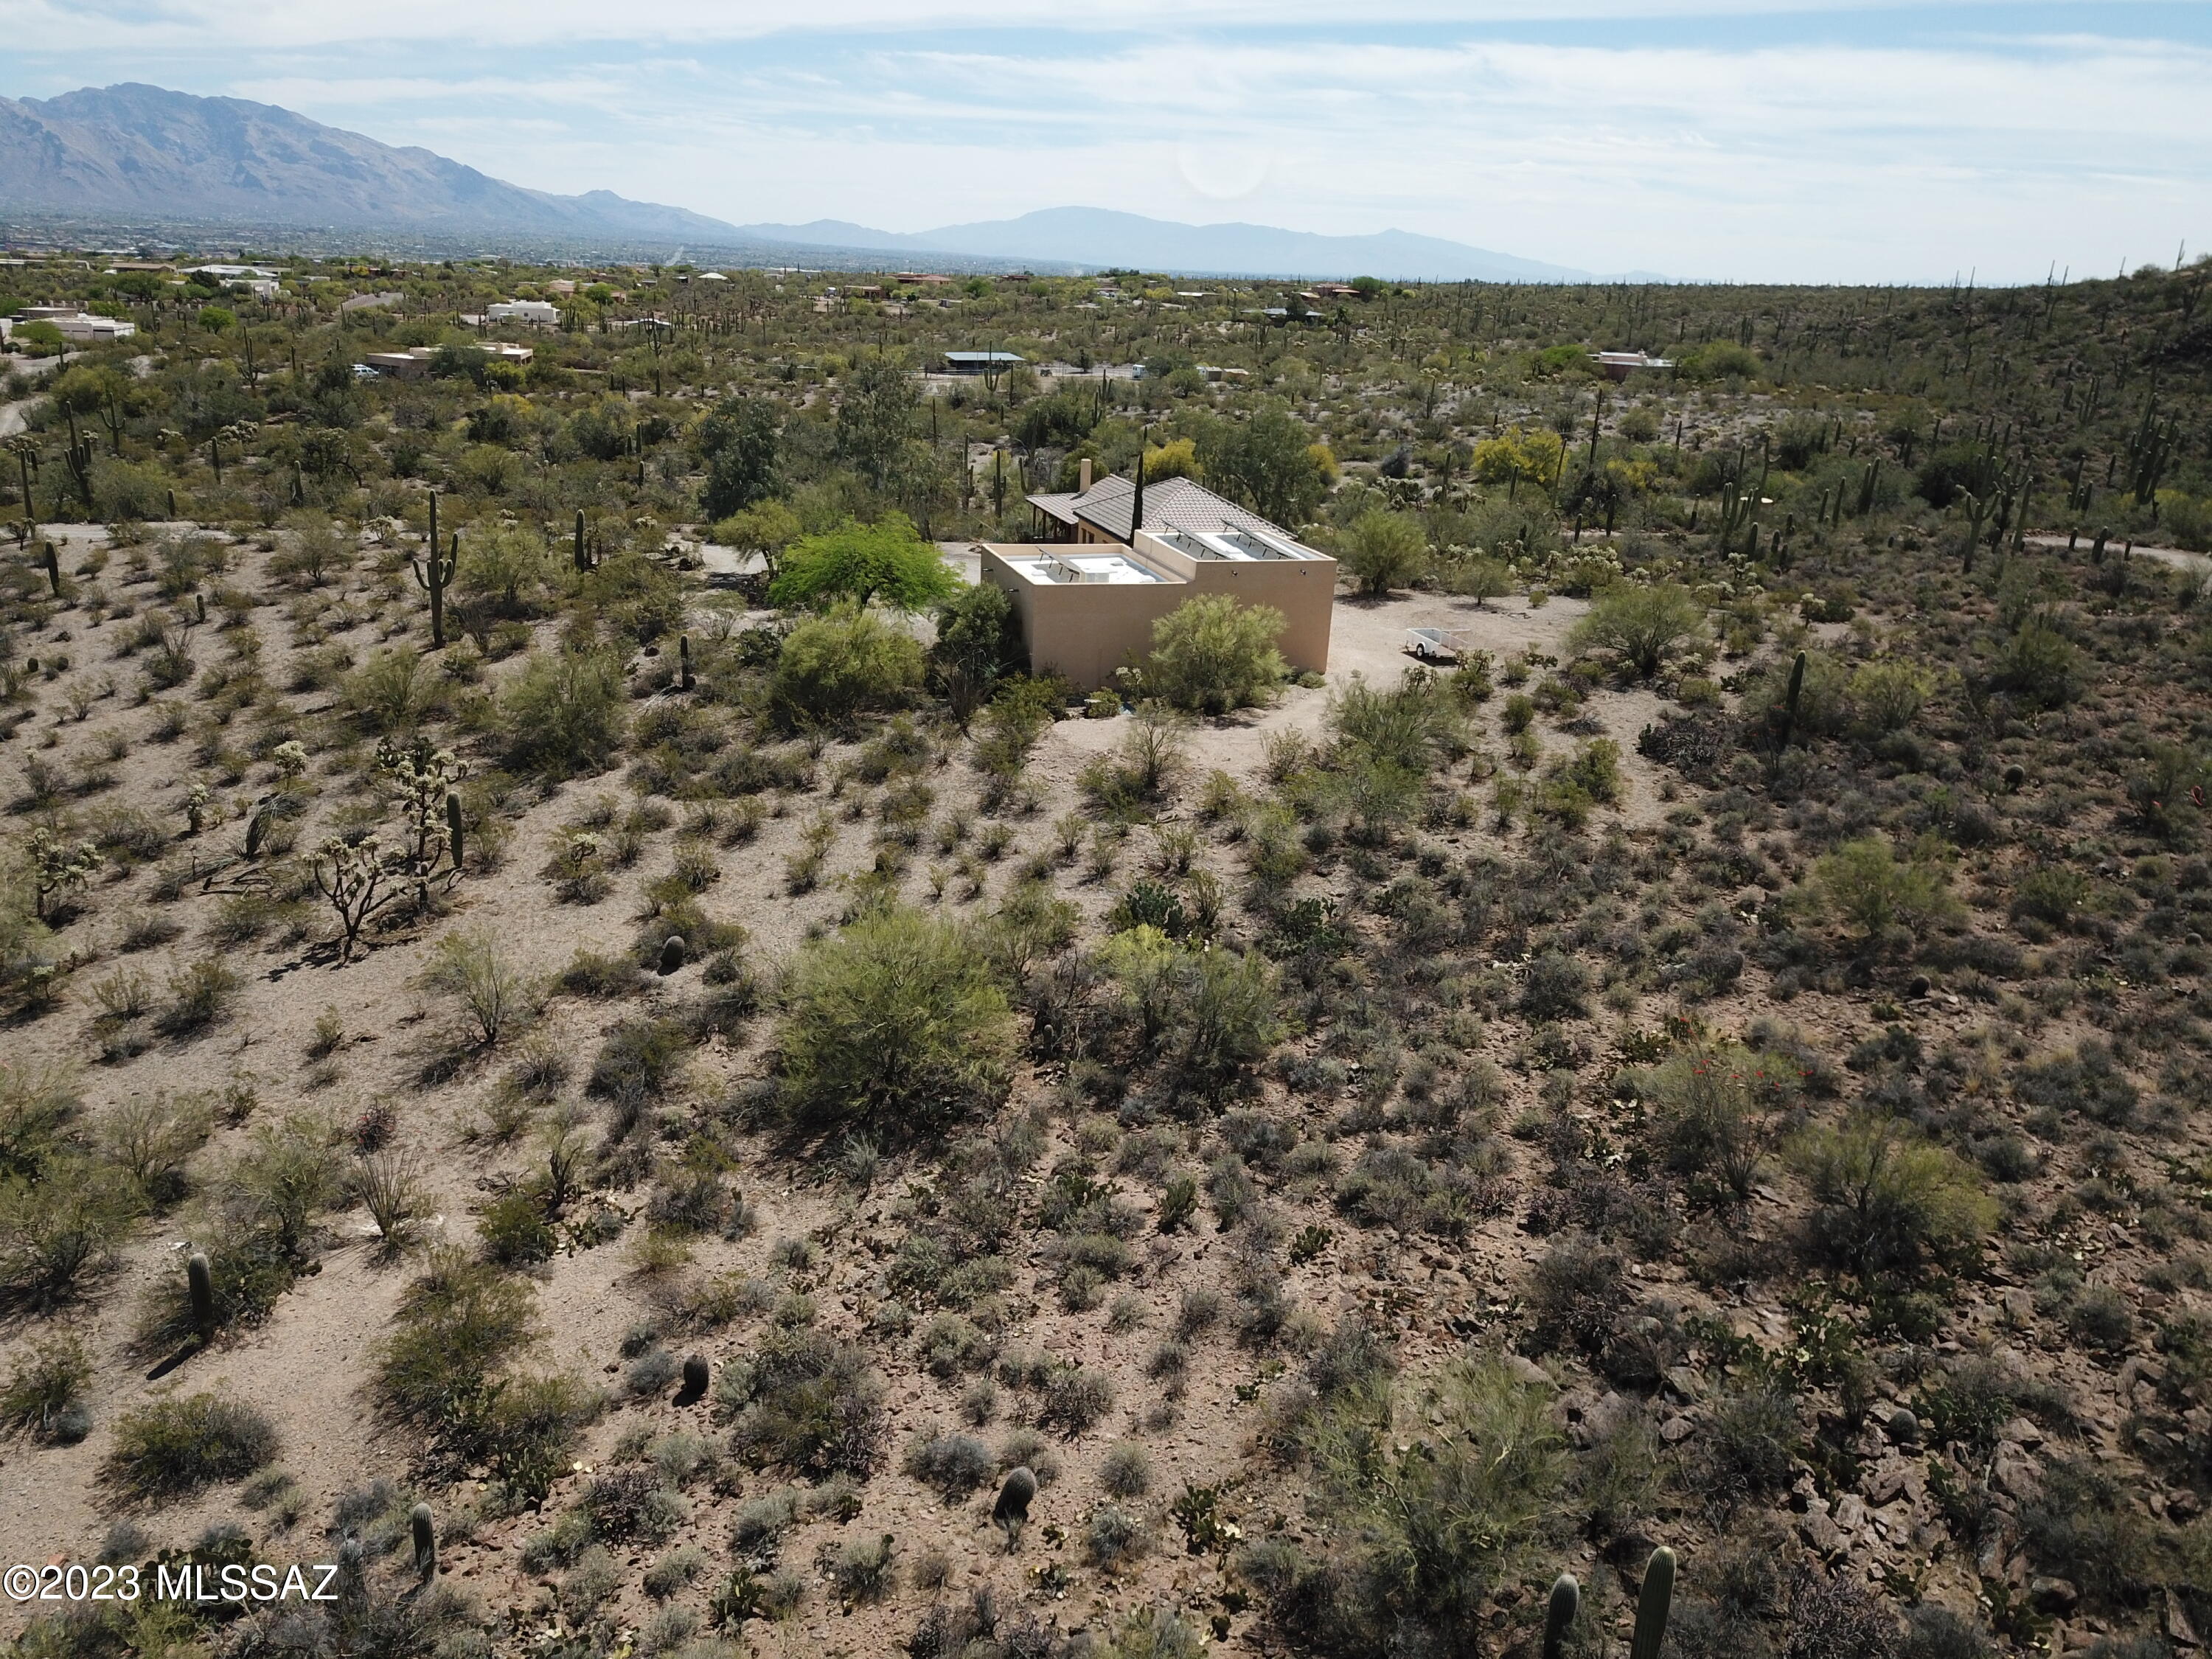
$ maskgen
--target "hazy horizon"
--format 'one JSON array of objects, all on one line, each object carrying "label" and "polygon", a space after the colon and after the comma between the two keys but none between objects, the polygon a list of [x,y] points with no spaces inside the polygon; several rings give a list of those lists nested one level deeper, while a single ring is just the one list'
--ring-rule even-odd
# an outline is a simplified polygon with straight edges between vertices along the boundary
[{"label": "hazy horizon", "polygon": [[678,0],[610,13],[568,1],[444,9],[410,0],[374,9],[176,0],[157,6],[0,0],[16,64],[9,95],[34,98],[127,80],[272,103],[395,145],[417,144],[521,185],[570,194],[599,187],[744,224],[836,219],[903,234],[1077,204],[1195,224],[1240,222],[1337,235],[1400,229],[1560,265],[1702,280],[1826,282],[2039,281],[2051,265],[2104,276],[2212,244],[2212,119],[2199,89],[2212,75],[2212,9],[2164,0],[2107,4],[1792,4],[1784,0],[1594,0],[1547,8],[1388,0],[1364,8],[1133,1],[1108,16],[1063,21],[1042,4],[829,0],[796,25],[762,7]]}]

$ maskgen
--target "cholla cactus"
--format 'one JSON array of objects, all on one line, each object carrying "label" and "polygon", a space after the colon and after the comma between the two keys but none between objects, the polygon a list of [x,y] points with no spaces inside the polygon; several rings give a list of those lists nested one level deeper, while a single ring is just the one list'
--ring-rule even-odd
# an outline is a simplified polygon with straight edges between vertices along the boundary
[{"label": "cholla cactus", "polygon": [[316,855],[313,872],[317,887],[332,908],[341,927],[341,964],[349,962],[366,920],[397,894],[384,890],[384,884],[393,872],[380,838],[372,834],[352,844],[335,836],[326,841]]},{"label": "cholla cactus", "polygon": [[448,874],[458,874],[459,862],[453,842],[447,804],[465,770],[450,750],[431,750],[426,743],[404,748],[386,738],[379,746],[376,764],[380,773],[397,794],[409,837],[405,852],[407,873],[422,884],[438,872],[442,859]]},{"label": "cholla cactus", "polygon": [[83,888],[91,875],[102,866],[106,861],[95,845],[88,840],[70,846],[44,826],[33,830],[27,848],[34,880],[36,915],[41,922],[50,920],[61,896]]},{"label": "cholla cactus", "polygon": [[210,824],[222,822],[223,812],[220,799],[204,781],[196,781],[188,788],[184,808],[191,834],[201,834]]},{"label": "cholla cactus", "polygon": [[305,744],[295,738],[281,744],[271,752],[271,760],[285,780],[295,780],[304,775],[308,765],[308,755]]}]

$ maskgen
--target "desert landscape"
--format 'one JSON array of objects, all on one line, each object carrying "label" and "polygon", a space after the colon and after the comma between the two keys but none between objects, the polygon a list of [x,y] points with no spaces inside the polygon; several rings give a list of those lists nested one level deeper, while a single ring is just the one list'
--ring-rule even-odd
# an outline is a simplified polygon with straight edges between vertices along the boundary
[{"label": "desert landscape", "polygon": [[[0,273],[7,311],[82,303],[137,329],[88,345],[19,324],[0,397],[4,1041],[0,1041],[0,1537],[32,1568],[335,1564],[337,1600],[9,1606],[25,1655],[1036,1656],[1599,1654],[1626,1650],[1642,1591],[1681,1659],[1973,1659],[2005,1651],[2154,1659],[2212,1631],[2212,1150],[2203,1078],[2212,542],[2212,263],[2021,291],[1206,284],[1141,276],[909,280],[665,268],[273,259],[272,293],[56,255]],[[1033,663],[973,550],[1045,533],[1029,498],[1137,470],[1197,483],[1339,562],[1327,672],[1288,672],[1269,612],[1194,599],[1097,690]],[[457,321],[545,295],[557,326]],[[975,344],[1019,360],[969,376],[942,354]]]}]

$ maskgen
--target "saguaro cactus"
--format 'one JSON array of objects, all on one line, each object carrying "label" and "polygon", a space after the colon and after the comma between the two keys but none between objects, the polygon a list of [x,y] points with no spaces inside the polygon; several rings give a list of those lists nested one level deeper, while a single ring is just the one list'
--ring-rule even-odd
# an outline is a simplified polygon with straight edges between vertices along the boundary
[{"label": "saguaro cactus", "polygon": [[1674,1550],[1663,1545],[1655,1549],[1648,1562],[1638,1598],[1630,1659],[1659,1659],[1671,1606],[1676,1563]]},{"label": "saguaro cactus", "polygon": [[453,869],[457,872],[462,869],[465,847],[462,805],[458,793],[449,790],[445,797],[445,812],[448,845],[448,854]]},{"label": "saguaro cactus", "polygon": [[1029,1508],[1038,1489],[1035,1474],[1025,1465],[1016,1468],[1006,1477],[994,1508],[992,1517],[1007,1534],[1009,1553],[1017,1547],[1019,1535],[1027,1518]]},{"label": "saguaro cactus", "polygon": [[62,582],[57,545],[49,539],[44,545],[43,566],[48,579],[52,594],[57,599],[62,596]]},{"label": "saguaro cactus", "polygon": [[216,1318],[211,1269],[208,1257],[202,1252],[194,1252],[188,1258],[186,1265],[187,1285],[195,1333],[203,1346],[212,1340],[216,1326]]},{"label": "saguaro cactus", "polygon": [[419,1502],[410,1510],[410,1519],[416,1571],[426,1581],[435,1575],[437,1569],[437,1549],[434,1514],[428,1502]]},{"label": "saguaro cactus", "polygon": [[1786,749],[1794,735],[1808,660],[1807,653],[1801,650],[1796,656],[1787,686],[1782,729],[1778,748]]},{"label": "saguaro cactus", "polygon": [[585,512],[580,507],[575,511],[574,530],[573,564],[578,573],[587,573],[595,567],[596,561],[587,549]]},{"label": "saguaro cactus", "polygon": [[95,516],[91,468],[94,459],[94,447],[91,439],[80,435],[73,411],[69,416],[69,440],[64,453],[64,459],[82,498],[88,519]]},{"label": "saguaro cactus", "polygon": [[415,578],[429,597],[433,649],[444,647],[444,598],[446,587],[457,569],[459,532],[453,532],[448,554],[441,556],[436,495],[434,491],[429,497],[429,536],[426,559],[410,559]]},{"label": "saguaro cactus", "polygon": [[1549,1595],[1541,1650],[1542,1659],[1562,1659],[1565,1635],[1580,1610],[1579,1584],[1572,1574],[1563,1572],[1554,1582]]},{"label": "saguaro cactus", "polygon": [[694,676],[690,647],[688,635],[679,636],[679,690],[688,693],[694,689]]}]

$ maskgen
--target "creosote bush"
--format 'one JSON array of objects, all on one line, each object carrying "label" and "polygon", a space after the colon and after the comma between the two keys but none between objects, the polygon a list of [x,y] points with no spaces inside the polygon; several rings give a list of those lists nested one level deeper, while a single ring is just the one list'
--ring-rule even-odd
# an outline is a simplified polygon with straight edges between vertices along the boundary
[{"label": "creosote bush", "polygon": [[274,1460],[278,1444],[276,1432],[265,1416],[246,1402],[203,1393],[163,1399],[125,1414],[117,1425],[113,1445],[101,1467],[102,1481],[124,1498],[144,1503],[186,1496],[212,1484],[241,1480]]}]

